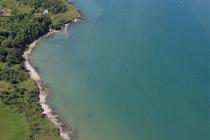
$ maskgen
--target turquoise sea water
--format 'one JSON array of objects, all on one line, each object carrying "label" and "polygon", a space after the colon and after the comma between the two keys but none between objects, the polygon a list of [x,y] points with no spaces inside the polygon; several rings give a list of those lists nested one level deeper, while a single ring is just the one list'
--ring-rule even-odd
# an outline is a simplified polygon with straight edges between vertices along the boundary
[{"label": "turquoise sea water", "polygon": [[57,35],[40,43],[38,47],[34,50],[32,62],[38,68],[40,73],[44,80],[48,82],[52,92],[51,103],[63,117],[77,132],[77,140],[210,140],[210,119],[209,110],[210,104],[209,100],[210,94],[210,0],[204,0],[104,0],[73,0],[76,6],[83,10],[86,16],[84,20],[78,24],[74,24],[71,28],[67,40],[64,34]]}]

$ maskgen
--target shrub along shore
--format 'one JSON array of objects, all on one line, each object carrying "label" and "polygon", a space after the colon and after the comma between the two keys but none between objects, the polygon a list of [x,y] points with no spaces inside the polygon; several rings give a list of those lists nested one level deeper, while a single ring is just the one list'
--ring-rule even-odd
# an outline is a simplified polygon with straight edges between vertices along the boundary
[{"label": "shrub along shore", "polygon": [[[31,79],[29,74],[24,65],[23,53],[31,43],[49,32],[49,29],[61,29],[64,24],[72,22],[78,15],[80,12],[65,0],[25,0],[0,0],[0,10],[7,8],[11,9],[11,16],[0,16],[0,115],[0,126],[0,131],[6,133],[0,133],[0,137],[6,140],[9,139],[18,139],[22,140],[27,139],[48,140],[57,140],[61,139],[59,131],[47,117],[43,114],[43,110],[39,102],[39,89],[37,83]],[[47,10],[47,14],[42,14]]]}]

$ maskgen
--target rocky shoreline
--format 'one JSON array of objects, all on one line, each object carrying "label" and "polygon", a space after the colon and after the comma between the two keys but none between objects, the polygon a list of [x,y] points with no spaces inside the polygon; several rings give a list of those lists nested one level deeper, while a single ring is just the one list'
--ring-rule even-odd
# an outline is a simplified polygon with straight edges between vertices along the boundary
[{"label": "rocky shoreline", "polygon": [[47,99],[50,94],[49,89],[46,83],[42,80],[40,76],[36,70],[31,64],[30,62],[32,50],[35,48],[40,41],[58,33],[67,32],[69,24],[65,24],[65,25],[62,30],[54,30],[50,29],[48,33],[45,35],[36,40],[32,43],[29,45],[28,49],[24,52],[23,57],[25,59],[24,63],[26,68],[29,72],[31,78],[36,82],[38,86],[40,91],[39,98],[39,102],[43,109],[43,114],[47,116],[47,117],[59,130],[61,138],[65,140],[72,140],[73,135],[72,132],[73,132],[70,126],[62,121],[62,120],[59,114],[54,112],[52,108],[49,105],[47,101]]}]

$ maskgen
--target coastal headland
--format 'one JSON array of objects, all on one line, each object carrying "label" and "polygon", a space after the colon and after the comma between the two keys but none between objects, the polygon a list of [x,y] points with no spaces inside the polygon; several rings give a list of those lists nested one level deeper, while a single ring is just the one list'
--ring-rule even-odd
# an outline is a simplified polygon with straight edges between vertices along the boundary
[{"label": "coastal headland", "polygon": [[[30,57],[32,50],[36,45],[39,42],[47,37],[67,30],[69,23],[78,21],[80,17],[80,11],[75,8],[72,3],[65,0],[54,0],[50,2],[46,0],[41,1],[25,0],[8,0],[6,1],[0,0],[0,7],[1,12],[0,19],[0,115],[1,113],[0,124],[4,124],[4,120],[7,118],[8,123],[0,126],[0,130],[11,130],[6,133],[1,133],[0,136],[5,139],[33,139],[44,140],[48,139],[55,140],[60,139],[71,140],[71,129],[67,124],[63,123],[58,114],[53,111],[47,103],[47,96],[50,94],[45,82],[41,80],[40,76],[30,63]],[[14,117],[7,117],[12,116]]]}]

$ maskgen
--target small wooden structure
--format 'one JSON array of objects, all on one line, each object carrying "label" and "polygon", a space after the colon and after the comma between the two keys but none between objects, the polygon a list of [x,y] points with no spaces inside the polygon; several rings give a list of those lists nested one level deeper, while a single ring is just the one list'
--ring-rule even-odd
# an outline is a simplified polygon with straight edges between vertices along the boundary
[{"label": "small wooden structure", "polygon": [[43,15],[45,15],[49,14],[49,12],[47,8],[45,11],[44,9]]},{"label": "small wooden structure", "polygon": [[0,11],[0,16],[11,16],[12,14],[12,9],[10,8],[5,8]]}]

